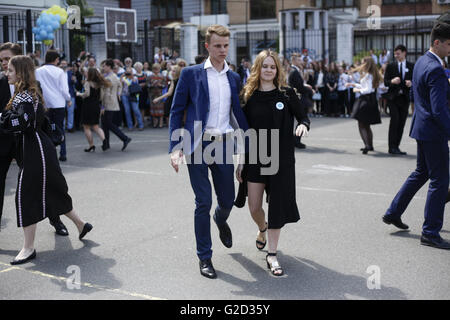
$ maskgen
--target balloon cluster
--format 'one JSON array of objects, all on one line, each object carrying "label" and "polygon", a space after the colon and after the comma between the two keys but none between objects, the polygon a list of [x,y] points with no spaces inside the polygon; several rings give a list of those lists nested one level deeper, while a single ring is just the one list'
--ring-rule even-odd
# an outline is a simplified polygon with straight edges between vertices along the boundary
[{"label": "balloon cluster", "polygon": [[35,35],[35,39],[38,41],[43,41],[43,43],[47,45],[51,45],[54,38],[54,31],[56,30],[67,21],[68,15],[65,9],[57,5],[53,5],[52,7],[42,12],[36,22],[36,26],[32,30]]}]

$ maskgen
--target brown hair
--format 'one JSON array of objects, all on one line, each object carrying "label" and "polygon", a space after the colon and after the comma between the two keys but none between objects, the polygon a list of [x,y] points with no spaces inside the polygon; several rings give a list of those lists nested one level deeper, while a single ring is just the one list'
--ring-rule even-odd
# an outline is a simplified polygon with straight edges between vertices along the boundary
[{"label": "brown hair", "polygon": [[110,81],[107,81],[100,73],[96,68],[90,67],[88,70],[87,81],[93,82],[94,83],[100,87],[110,87],[111,85]]},{"label": "brown hair", "polygon": [[10,50],[13,54],[14,55],[21,55],[22,53],[22,47],[18,44],[9,42],[3,43],[5,44],[0,45],[0,51]]},{"label": "brown hair", "polygon": [[16,95],[21,92],[28,91],[32,96],[34,101],[40,101],[44,106],[44,100],[42,95],[39,89],[35,76],[35,66],[33,61],[30,57],[22,55],[18,55],[11,58],[9,62],[14,68],[16,73],[17,81],[14,85],[15,85],[15,93],[6,106],[5,110],[10,110],[12,106],[12,103]]},{"label": "brown hair", "polygon": [[210,43],[211,38],[213,34],[216,34],[221,37],[228,37],[230,36],[230,32],[229,29],[224,26],[220,25],[212,25],[207,29],[206,33],[205,38],[206,43]]},{"label": "brown hair", "polygon": [[372,80],[373,78],[372,84],[373,88],[377,88],[382,81],[382,76],[375,62],[371,56],[368,56],[363,58],[363,62],[360,66],[353,69],[352,68],[352,72],[357,72],[367,74],[367,73],[372,75]]},{"label": "brown hair", "polygon": [[259,86],[261,77],[261,71],[263,63],[266,58],[270,57],[274,60],[277,70],[277,74],[273,81],[275,86],[280,90],[286,86],[286,79],[285,75],[284,70],[281,65],[280,61],[276,52],[269,50],[263,50],[257,56],[253,65],[251,69],[251,73],[242,91],[242,95],[245,103],[247,102],[254,92]]}]

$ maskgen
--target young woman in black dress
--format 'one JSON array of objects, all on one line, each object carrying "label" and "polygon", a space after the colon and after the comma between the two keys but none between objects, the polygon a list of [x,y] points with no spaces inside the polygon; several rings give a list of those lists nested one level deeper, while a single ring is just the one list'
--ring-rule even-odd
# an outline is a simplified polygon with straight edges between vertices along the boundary
[{"label": "young woman in black dress", "polygon": [[89,144],[89,147],[83,151],[88,152],[95,151],[95,146],[93,141],[92,130],[99,136],[102,141],[102,150],[104,151],[108,149],[108,145],[103,131],[99,126],[101,107],[101,102],[104,92],[104,88],[111,86],[110,82],[106,81],[104,78],[96,68],[89,68],[88,73],[87,80],[84,85],[84,93],[77,92],[77,96],[83,97],[82,110],[82,118],[81,122],[83,126],[84,132]]},{"label": "young woman in black dress", "polygon": [[45,218],[58,216],[64,214],[75,224],[80,234],[80,240],[92,229],[92,225],[83,221],[74,211],[72,205],[72,200],[68,193],[68,188],[60,167],[55,147],[47,134],[49,124],[44,115],[43,97],[39,91],[35,77],[35,68],[32,59],[26,56],[15,56],[9,62],[7,74],[9,83],[15,85],[15,93],[9,102],[4,113],[0,116],[0,129],[14,133],[17,139],[17,162],[20,169],[16,194],[16,210],[18,227],[22,227],[24,231],[24,244],[22,249],[11,264],[22,264],[36,257],[36,252],[34,248],[34,242],[37,223]]},{"label": "young woman in black dress", "polygon": [[[268,253],[266,257],[267,265],[273,275],[280,276],[284,273],[277,260],[276,255],[281,229],[286,223],[296,222],[300,219],[296,201],[295,170],[294,139],[292,132],[294,127],[294,116],[299,124],[296,129],[296,136],[307,136],[310,122],[307,115],[307,109],[302,105],[295,91],[285,85],[286,81],[283,69],[275,52],[264,50],[258,55],[252,68],[250,76],[243,90],[244,109],[250,128],[255,129],[257,134],[258,146],[263,129],[267,129],[267,148],[272,158],[278,156],[279,166],[275,174],[269,175],[264,175],[261,170],[265,166],[259,158],[259,150],[256,164],[250,163],[248,154],[244,165],[239,165],[236,171],[237,178],[240,183],[236,204],[240,206],[238,200],[248,195],[249,209],[252,217],[259,229],[256,241],[256,245],[259,250],[263,249],[267,243],[265,232],[268,231]],[[262,207],[264,191],[268,194],[268,223],[265,219],[265,213]],[[278,131],[278,141],[270,141],[271,133]],[[271,150],[271,145],[277,146],[279,150]],[[251,153],[257,151],[250,148]]]},{"label": "young woman in black dress", "polygon": [[358,121],[359,132],[365,147],[360,149],[364,155],[370,151],[374,151],[373,142],[373,134],[370,126],[376,124],[381,124],[381,119],[376,96],[376,90],[382,80],[382,77],[372,57],[364,57],[362,65],[352,71],[361,73],[361,79],[359,84],[355,83],[347,83],[345,87],[354,87],[353,91],[360,94],[359,98],[355,101],[352,112],[352,117]]}]

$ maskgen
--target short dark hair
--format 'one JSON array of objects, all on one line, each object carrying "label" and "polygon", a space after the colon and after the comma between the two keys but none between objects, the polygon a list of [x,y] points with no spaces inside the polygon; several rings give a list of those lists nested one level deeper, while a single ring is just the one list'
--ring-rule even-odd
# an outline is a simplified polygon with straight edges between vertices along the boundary
[{"label": "short dark hair", "polygon": [[13,54],[14,55],[22,55],[22,47],[18,44],[10,42],[7,42],[0,45],[0,51],[10,50]]},{"label": "short dark hair", "polygon": [[450,24],[443,22],[439,21],[435,23],[431,32],[431,45],[433,45],[434,41],[437,40],[444,42],[449,39],[450,39]]},{"label": "short dark hair", "polygon": [[59,53],[55,50],[50,49],[46,52],[45,59],[45,63],[52,63],[56,61],[56,59],[60,58],[60,57]]},{"label": "short dark hair", "polygon": [[394,51],[401,50],[403,52],[407,52],[407,48],[403,45],[399,44],[401,45],[397,45],[394,50]]},{"label": "short dark hair", "polygon": [[104,65],[107,66],[108,66],[112,69],[113,69],[115,64],[113,60],[114,59],[107,59],[104,61]]}]

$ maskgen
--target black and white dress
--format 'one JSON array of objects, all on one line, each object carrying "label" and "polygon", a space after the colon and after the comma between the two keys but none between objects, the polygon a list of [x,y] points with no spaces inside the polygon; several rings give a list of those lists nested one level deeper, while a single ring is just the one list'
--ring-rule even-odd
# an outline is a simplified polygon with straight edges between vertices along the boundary
[{"label": "black and white dress", "polygon": [[50,125],[44,114],[45,110],[41,103],[34,100],[28,91],[18,93],[14,98],[11,109],[4,112],[0,118],[0,128],[4,130],[15,134],[17,141],[17,162],[20,169],[16,194],[16,201],[17,223],[18,227],[26,227],[34,224],[48,217],[55,217],[70,212],[72,208],[72,200],[68,193],[68,186],[60,168],[55,147],[48,135]]},{"label": "black and white dress", "polygon": [[381,118],[378,106],[378,101],[376,95],[376,88],[373,88],[372,82],[373,78],[371,74],[367,74],[361,79],[360,84],[355,84],[355,87],[361,90],[359,98],[355,102],[353,106],[352,114],[352,118],[353,118],[363,123],[371,125],[381,123]]}]

